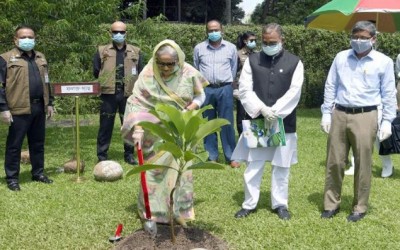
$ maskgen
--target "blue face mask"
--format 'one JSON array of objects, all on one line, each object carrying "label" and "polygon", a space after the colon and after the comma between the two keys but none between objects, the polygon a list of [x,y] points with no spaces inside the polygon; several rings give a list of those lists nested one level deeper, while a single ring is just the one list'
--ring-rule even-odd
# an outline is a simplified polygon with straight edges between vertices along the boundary
[{"label": "blue face mask", "polygon": [[267,46],[265,45],[262,46],[263,52],[269,56],[273,56],[277,54],[281,51],[282,47],[282,43],[277,43],[279,44]]},{"label": "blue face mask", "polygon": [[218,32],[212,32],[208,33],[208,38],[210,41],[215,42],[221,39],[222,35],[221,36],[221,31],[216,31]]},{"label": "blue face mask", "polygon": [[366,40],[352,39],[351,40],[351,46],[356,53],[359,54],[363,53],[372,48],[372,44],[371,39]]},{"label": "blue face mask", "polygon": [[112,34],[112,40],[117,43],[123,43],[125,40],[125,34],[118,33],[116,34]]},{"label": "blue face mask", "polygon": [[34,48],[35,44],[35,39],[27,38],[23,38],[25,39],[19,39],[18,42],[18,47],[22,50],[27,52],[32,50]]},{"label": "blue face mask", "polygon": [[254,41],[249,41],[246,45],[248,48],[252,50],[253,49],[256,47],[256,42]]}]

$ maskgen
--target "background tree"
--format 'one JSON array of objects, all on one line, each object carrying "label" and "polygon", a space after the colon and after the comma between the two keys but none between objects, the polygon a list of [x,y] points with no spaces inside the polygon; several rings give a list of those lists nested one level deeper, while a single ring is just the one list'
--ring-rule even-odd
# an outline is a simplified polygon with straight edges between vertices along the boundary
[{"label": "background tree", "polygon": [[264,0],[262,3],[257,5],[254,11],[251,16],[251,22],[255,24],[264,24],[272,22],[276,22],[283,25],[292,24],[298,24],[300,25],[304,23],[304,18],[320,7],[331,0]]}]

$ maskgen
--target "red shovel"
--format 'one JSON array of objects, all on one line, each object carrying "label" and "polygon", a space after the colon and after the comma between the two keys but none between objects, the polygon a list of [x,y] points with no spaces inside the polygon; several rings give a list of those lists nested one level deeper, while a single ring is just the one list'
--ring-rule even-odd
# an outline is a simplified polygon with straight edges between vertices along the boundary
[{"label": "red shovel", "polygon": [[[151,215],[147,185],[146,178],[146,172],[142,170],[141,175],[141,184],[143,193],[145,209],[146,216],[145,214],[144,230],[150,234],[153,238],[156,236],[157,232],[157,227],[156,223],[152,220],[151,219]],[[142,150],[139,142],[137,145],[137,152],[139,164],[141,166],[144,164],[144,160]]]}]

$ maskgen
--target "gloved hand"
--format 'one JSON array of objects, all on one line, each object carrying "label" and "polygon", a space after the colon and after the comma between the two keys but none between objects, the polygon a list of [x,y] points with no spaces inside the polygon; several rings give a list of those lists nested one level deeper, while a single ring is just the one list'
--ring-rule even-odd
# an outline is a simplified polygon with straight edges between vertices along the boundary
[{"label": "gloved hand", "polygon": [[266,106],[262,107],[260,111],[263,116],[269,121],[273,121],[277,119],[278,117],[272,109],[273,108],[267,107],[269,106]]},{"label": "gloved hand", "polygon": [[233,96],[235,99],[239,99],[239,90],[238,89],[234,89],[233,92]]},{"label": "gloved hand", "polygon": [[329,134],[330,129],[331,125],[331,114],[323,114],[321,122],[321,130],[326,133]]},{"label": "gloved hand", "polygon": [[12,116],[9,110],[1,112],[0,113],[0,118],[2,122],[10,126],[13,121]]},{"label": "gloved hand", "polygon": [[48,106],[47,109],[47,119],[51,119],[55,114],[55,110],[53,106]]},{"label": "gloved hand", "polygon": [[144,130],[142,129],[135,129],[133,134],[132,135],[133,141],[135,146],[138,146],[136,147],[141,148],[143,140],[144,134]]},{"label": "gloved hand", "polygon": [[380,142],[381,142],[388,138],[392,135],[391,124],[389,121],[385,120],[384,119],[381,123],[381,124],[378,136]]}]

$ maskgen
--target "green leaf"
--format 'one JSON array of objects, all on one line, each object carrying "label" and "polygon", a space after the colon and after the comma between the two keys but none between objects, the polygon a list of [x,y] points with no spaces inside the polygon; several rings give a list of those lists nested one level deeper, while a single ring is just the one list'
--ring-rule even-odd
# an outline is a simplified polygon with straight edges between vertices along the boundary
[{"label": "green leaf", "polygon": [[187,167],[186,169],[189,170],[207,169],[209,169],[220,170],[225,169],[226,166],[223,164],[218,163],[214,162],[200,162],[193,165]]},{"label": "green leaf", "polygon": [[222,126],[230,124],[229,120],[218,118],[206,122],[206,123],[201,125],[199,129],[196,133],[195,136],[191,142],[190,147],[192,148],[195,146],[207,136],[213,133],[220,131],[220,130]]},{"label": "green leaf", "polygon": [[157,112],[161,111],[167,115],[172,123],[170,126],[173,124],[177,131],[180,136],[182,136],[184,132],[185,124],[185,123],[182,117],[182,113],[180,110],[173,106],[160,103],[156,105],[155,108]]},{"label": "green leaf", "polygon": [[151,123],[153,122],[144,121],[137,124],[148,130],[153,134],[154,134],[158,136],[165,141],[174,141],[174,139],[168,132],[164,127],[159,124]]},{"label": "green leaf", "polygon": [[198,130],[200,125],[201,124],[205,121],[204,120],[198,116],[194,116],[188,121],[185,128],[184,137],[186,146],[190,144],[191,142],[191,141]]},{"label": "green leaf", "polygon": [[166,151],[171,153],[175,159],[177,159],[183,156],[183,153],[181,148],[180,148],[175,144],[168,141],[167,141],[162,144],[158,146],[158,150],[161,150]]},{"label": "green leaf", "polygon": [[126,177],[128,177],[134,174],[137,174],[142,172],[145,171],[157,169],[165,169],[167,168],[172,169],[176,171],[176,169],[169,167],[171,166],[164,165],[146,164],[131,168],[126,174]]}]

